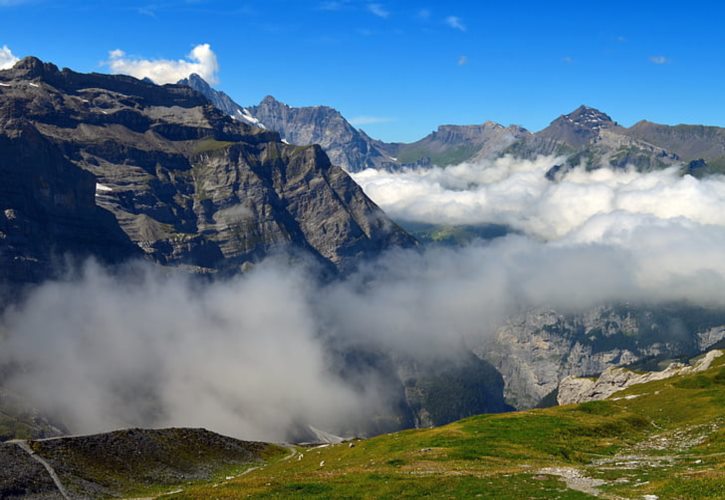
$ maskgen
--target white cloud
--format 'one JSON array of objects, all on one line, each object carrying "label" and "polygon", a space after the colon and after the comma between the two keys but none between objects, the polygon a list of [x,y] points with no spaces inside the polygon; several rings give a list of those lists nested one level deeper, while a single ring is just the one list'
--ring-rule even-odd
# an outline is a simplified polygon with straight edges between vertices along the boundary
[{"label": "white cloud", "polygon": [[725,227],[725,177],[715,176],[699,180],[690,176],[680,176],[677,167],[649,173],[640,173],[630,170],[601,169],[592,171],[577,168],[558,182],[550,182],[543,174],[562,159],[541,157],[534,161],[518,160],[507,156],[496,160],[462,164],[445,168],[408,169],[397,172],[368,170],[352,175],[371,198],[392,216],[410,221],[453,224],[503,224],[539,238],[552,241],[571,238],[581,241],[608,241],[626,228],[632,228],[658,221],[682,220],[697,224]]},{"label": "white cloud", "polygon": [[668,64],[670,62],[669,58],[666,57],[661,55],[656,55],[658,56],[651,56],[649,59],[653,64],[660,65]]},{"label": "white cloud", "polygon": [[157,59],[145,59],[129,57],[124,51],[117,49],[109,52],[109,60],[106,62],[112,73],[129,75],[138,78],[149,78],[157,84],[175,83],[193,73],[198,74],[208,82],[212,84],[216,83],[219,66],[216,55],[208,44],[200,44],[193,48],[186,59],[177,60]]},{"label": "white cloud", "polygon": [[318,4],[318,10],[329,11],[337,11],[341,10],[346,7],[350,2],[346,0],[340,0],[336,1],[332,0],[330,1],[324,1]]},{"label": "white cloud", "polygon": [[0,70],[5,69],[9,69],[20,59],[15,56],[7,45],[3,45],[0,49]]},{"label": "white cloud", "polygon": [[431,9],[423,8],[418,11],[417,16],[420,19],[425,20],[430,19],[430,18],[432,14],[430,10]]},{"label": "white cloud", "polygon": [[468,57],[464,55],[461,55],[458,59],[458,64],[459,66],[463,66],[468,64]]},{"label": "white cloud", "polygon": [[394,121],[394,119],[389,117],[362,115],[362,116],[353,117],[349,121],[352,125],[357,126],[370,125],[375,124],[388,123]]},{"label": "white cloud", "polygon": [[381,18],[386,19],[390,16],[390,12],[386,9],[379,3],[371,3],[367,5],[367,7],[369,12],[376,16]]},{"label": "white cloud", "polygon": [[460,18],[456,16],[449,16],[445,19],[445,23],[450,27],[457,30],[464,32],[466,31],[466,27]]}]

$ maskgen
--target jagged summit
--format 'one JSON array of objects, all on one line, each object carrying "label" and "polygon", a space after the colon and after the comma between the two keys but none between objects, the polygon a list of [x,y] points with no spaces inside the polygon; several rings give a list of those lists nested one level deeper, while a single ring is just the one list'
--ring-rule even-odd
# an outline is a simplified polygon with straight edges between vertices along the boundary
[{"label": "jagged summit", "polygon": [[58,73],[59,71],[58,67],[51,63],[47,63],[36,57],[32,56],[28,56],[18,61],[11,69],[12,70],[18,73],[25,74],[27,77],[32,78],[40,77],[48,73]]},{"label": "jagged summit", "polygon": [[563,146],[575,150],[581,148],[597,137],[602,130],[611,129],[619,126],[612,120],[610,116],[594,108],[582,105],[571,113],[563,115],[556,119],[546,128],[536,134],[537,138],[544,141],[559,143]]},{"label": "jagged summit", "polygon": [[572,112],[566,115],[562,115],[557,121],[561,120],[572,124],[576,126],[597,130],[605,128],[609,128],[617,125],[610,116],[594,108],[584,105],[582,105]]}]

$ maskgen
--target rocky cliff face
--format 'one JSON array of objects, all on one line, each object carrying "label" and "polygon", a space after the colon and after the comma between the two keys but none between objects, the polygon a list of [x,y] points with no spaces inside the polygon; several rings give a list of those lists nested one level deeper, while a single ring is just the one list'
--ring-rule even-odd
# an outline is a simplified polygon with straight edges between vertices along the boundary
[{"label": "rocky cliff face", "polygon": [[491,363],[504,376],[506,402],[519,409],[533,407],[558,387],[561,380],[569,376],[581,377],[599,374],[613,366],[627,365],[646,358],[663,358],[688,354],[694,355],[725,338],[725,313],[692,307],[662,307],[658,309],[628,306],[600,307],[583,314],[568,315],[550,311],[530,311],[513,318],[490,339],[475,349],[477,355]]},{"label": "rocky cliff face", "polygon": [[[611,367],[606,370],[597,378],[580,378],[569,376],[562,380],[558,388],[557,403],[562,405],[607,399],[616,393],[632,386],[683,375],[703,372],[709,369],[713,361],[724,354],[722,350],[712,350],[692,365],[686,365],[682,363],[672,363],[665,370],[645,373],[638,373],[621,367]],[[631,394],[625,398],[635,398]]]},{"label": "rocky cliff face", "polygon": [[69,256],[82,257],[93,256],[108,264],[142,254],[121,229],[112,214],[95,204],[96,181],[93,175],[80,169],[66,158],[58,147],[41,134],[35,125],[14,108],[16,101],[4,99],[7,92],[6,87],[0,87],[0,223],[0,272],[4,283],[15,284],[40,281],[56,274]]},{"label": "rocky cliff face", "polygon": [[[206,271],[233,271],[279,248],[292,247],[303,250],[329,266],[345,271],[358,260],[393,245],[410,246],[416,242],[385,216],[340,167],[333,166],[319,146],[298,147],[283,144],[276,133],[235,121],[216,109],[202,95],[183,85],[158,86],[129,77],[77,73],[29,58],[0,73],[0,113],[3,129],[3,157],[16,158],[2,168],[19,174],[5,189],[19,190],[24,183],[37,191],[37,196],[17,195],[64,210],[64,221],[79,228],[63,241],[94,253],[97,245],[111,257],[133,254],[129,240],[157,262]],[[20,224],[14,222],[29,212],[10,205],[1,224],[12,233],[3,248],[4,254],[23,254]],[[25,164],[43,173],[30,181]],[[12,146],[20,140],[28,146]],[[81,213],[83,220],[71,220]],[[99,222],[89,226],[89,218]]]},{"label": "rocky cliff face", "polygon": [[324,106],[304,107],[294,108],[278,101],[268,95],[259,105],[248,108],[251,115],[270,129],[279,132],[282,138],[290,143],[299,145],[318,144],[325,150],[333,163],[349,171],[358,171],[367,168],[378,168],[396,162],[381,151],[377,144],[366,135],[351,125],[337,110]]}]

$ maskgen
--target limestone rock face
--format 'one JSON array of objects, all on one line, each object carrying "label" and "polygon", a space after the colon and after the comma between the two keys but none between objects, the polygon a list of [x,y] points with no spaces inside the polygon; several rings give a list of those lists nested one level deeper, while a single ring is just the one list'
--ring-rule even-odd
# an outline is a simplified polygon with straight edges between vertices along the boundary
[{"label": "limestone rock face", "polygon": [[63,267],[64,262],[69,256],[80,257],[92,256],[109,264],[142,254],[121,229],[111,213],[95,204],[94,197],[96,185],[93,175],[82,170],[66,159],[58,147],[44,137],[32,123],[22,118],[8,117],[4,108],[0,108],[0,228],[0,274],[5,285],[37,282],[53,275]]},{"label": "limestone rock face", "polygon": [[[674,308],[650,309],[628,306],[615,307],[599,307],[581,314],[563,314],[548,310],[533,310],[514,317],[474,349],[475,354],[489,362],[503,375],[507,403],[519,409],[535,407],[544,397],[556,390],[562,380],[568,377],[585,377],[597,375],[612,367],[632,364],[640,360],[652,358],[664,358],[686,354],[695,355],[702,351],[702,337],[707,338],[710,346],[725,337],[725,315],[700,309]],[[583,391],[587,385],[587,380],[579,380]]]},{"label": "limestone rock face", "polygon": [[[38,191],[35,201],[45,196],[59,210],[64,210],[64,222],[84,229],[86,235],[68,234],[68,243],[96,254],[93,242],[102,239],[100,255],[127,256],[139,250],[158,262],[204,272],[234,271],[280,249],[292,247],[311,255],[328,268],[345,271],[358,261],[393,245],[412,246],[416,241],[391,221],[339,167],[333,165],[319,146],[297,147],[281,143],[279,134],[236,121],[215,108],[204,96],[184,85],[159,86],[132,77],[77,73],[28,57],[0,75],[0,169],[16,172],[0,189],[17,191],[25,183]],[[0,230],[14,241],[22,237],[14,222],[30,213],[13,201],[0,221]],[[30,253],[16,250],[22,242],[2,245],[3,253]],[[88,218],[99,221],[89,229]],[[29,171],[40,172],[31,181]],[[20,139],[26,146],[14,146]],[[72,219],[81,213],[83,221]],[[112,250],[109,242],[118,242]]]},{"label": "limestone rock face", "polygon": [[632,386],[658,380],[663,380],[674,376],[705,371],[710,367],[713,361],[725,353],[720,350],[712,350],[691,366],[680,363],[672,363],[665,370],[641,374],[619,367],[611,367],[604,371],[596,380],[578,378],[570,376],[563,379],[559,386],[557,401],[559,405],[579,403],[606,399],[618,392]]},{"label": "limestone rock face", "polygon": [[352,172],[370,168],[376,168],[394,164],[394,160],[386,155],[381,149],[379,144],[354,127],[335,109],[325,106],[301,107],[290,107],[268,95],[259,105],[248,108],[250,114],[266,127],[279,132],[288,143],[302,145],[319,144],[329,156],[332,162]]}]

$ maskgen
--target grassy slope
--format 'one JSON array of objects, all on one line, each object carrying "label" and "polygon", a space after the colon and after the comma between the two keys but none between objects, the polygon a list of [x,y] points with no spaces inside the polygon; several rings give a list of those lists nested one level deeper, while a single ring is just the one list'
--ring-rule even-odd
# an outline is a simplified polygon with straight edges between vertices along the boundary
[{"label": "grassy slope", "polygon": [[423,496],[457,498],[591,498],[586,493],[569,489],[561,478],[549,471],[540,471],[546,467],[556,467],[604,482],[597,487],[602,495],[642,498],[645,494],[656,494],[663,498],[725,498],[725,367],[725,357],[720,357],[708,372],[635,386],[617,396],[632,394],[639,397],[506,414],[477,416],[435,429],[406,431],[357,442],[351,448],[348,443],[317,449],[299,449],[302,456],[274,463],[242,477],[215,485],[199,484],[178,494],[176,498],[238,498],[242,496],[262,497],[415,498]]},{"label": "grassy slope", "polygon": [[198,482],[205,484],[238,475],[253,467],[257,467],[268,461],[276,462],[289,453],[285,448],[265,443],[239,441],[201,429],[181,429],[153,430],[131,429],[96,435],[36,441],[31,441],[30,446],[54,467],[64,485],[72,494],[82,497],[130,496],[134,497],[156,495]]}]

